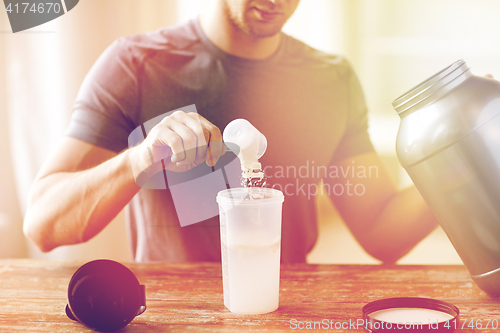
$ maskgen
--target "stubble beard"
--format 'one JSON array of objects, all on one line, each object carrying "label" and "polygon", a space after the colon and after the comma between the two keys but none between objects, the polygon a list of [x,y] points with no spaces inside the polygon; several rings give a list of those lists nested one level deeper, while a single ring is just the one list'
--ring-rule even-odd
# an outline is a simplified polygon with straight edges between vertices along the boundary
[{"label": "stubble beard", "polygon": [[[251,23],[247,22],[245,14],[241,15],[241,16],[236,13],[232,12],[228,5],[226,3],[224,7],[226,16],[228,17],[231,24],[235,27],[239,29],[246,34],[256,38],[266,38],[274,36],[280,32],[284,24],[275,24],[271,26],[266,27],[263,29],[258,29],[258,27],[254,27]],[[262,25],[266,25],[263,22]]]}]

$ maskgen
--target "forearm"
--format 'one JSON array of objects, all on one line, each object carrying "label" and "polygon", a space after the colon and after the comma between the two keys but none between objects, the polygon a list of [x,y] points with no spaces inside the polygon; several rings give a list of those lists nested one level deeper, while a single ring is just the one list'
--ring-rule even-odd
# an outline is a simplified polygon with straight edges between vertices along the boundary
[{"label": "forearm", "polygon": [[140,189],[135,183],[130,164],[131,149],[92,168],[76,172],[60,172],[51,174],[35,182],[32,189],[29,206],[25,217],[24,226],[25,234],[37,244],[44,251],[49,251],[58,246],[85,242],[97,234],[112,220]]},{"label": "forearm", "polygon": [[374,221],[371,227],[367,229],[365,237],[370,238],[364,243],[368,245],[364,248],[373,256],[385,262],[395,262],[410,251],[438,225],[436,218],[415,187],[411,187],[399,192],[388,200],[378,216],[374,217]]}]

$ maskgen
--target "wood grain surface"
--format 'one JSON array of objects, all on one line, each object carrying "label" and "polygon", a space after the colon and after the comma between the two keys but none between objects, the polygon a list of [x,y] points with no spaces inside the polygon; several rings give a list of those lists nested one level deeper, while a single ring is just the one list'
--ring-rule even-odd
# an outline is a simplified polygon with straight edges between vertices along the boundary
[{"label": "wood grain surface", "polygon": [[[500,299],[488,296],[476,286],[464,266],[309,265],[305,264],[281,265],[280,308],[273,313],[262,315],[242,315],[232,314],[223,306],[221,265],[216,263],[165,264],[161,263],[125,263],[136,275],[141,284],[146,285],[147,309],[145,313],[137,317],[120,332],[239,332],[244,331],[273,332],[314,331],[299,328],[299,323],[305,327],[316,322],[323,322],[322,329],[315,331],[362,332],[362,328],[334,329],[344,323],[355,322],[362,317],[361,309],[367,302],[390,297],[428,297],[451,302],[460,309],[462,321],[458,324],[465,327],[455,332],[497,332],[500,328],[477,329],[480,320],[483,327],[488,319],[497,321],[500,327]],[[0,260],[0,332],[93,332],[82,325],[67,318],[64,310],[67,300],[67,289],[71,276],[84,262],[71,262],[27,260]]]}]

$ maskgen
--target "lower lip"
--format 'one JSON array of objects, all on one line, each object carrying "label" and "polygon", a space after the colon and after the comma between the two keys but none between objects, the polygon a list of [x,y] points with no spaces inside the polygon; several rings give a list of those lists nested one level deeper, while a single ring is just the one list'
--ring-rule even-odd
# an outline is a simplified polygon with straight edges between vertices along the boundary
[{"label": "lower lip", "polygon": [[274,20],[282,14],[280,13],[270,13],[262,11],[256,8],[253,9],[256,11],[257,15],[261,20],[268,21],[272,21]]}]

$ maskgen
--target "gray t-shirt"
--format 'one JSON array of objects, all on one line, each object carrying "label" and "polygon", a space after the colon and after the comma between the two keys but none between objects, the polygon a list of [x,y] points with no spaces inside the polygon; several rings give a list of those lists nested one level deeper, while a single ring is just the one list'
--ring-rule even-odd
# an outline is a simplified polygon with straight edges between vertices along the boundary
[{"label": "gray t-shirt", "polygon": [[[246,59],[227,54],[210,42],[204,34],[197,20],[193,19],[185,24],[164,28],[157,31],[118,39],[102,55],[85,78],[75,103],[67,135],[116,152],[127,150],[129,134],[143,123],[166,112],[194,104],[198,112],[222,130],[232,119],[246,118],[268,138],[268,148],[261,160],[270,184],[284,191],[282,238],[282,262],[305,262],[306,256],[317,240],[317,225],[314,198],[309,189],[321,179],[316,168],[359,154],[374,151],[368,135],[367,111],[361,87],[351,67],[344,58],[320,52],[283,33],[278,50],[271,56],[263,60]],[[218,216],[193,225],[181,227],[172,202],[170,189],[156,190],[141,189],[126,207],[126,214],[134,260],[140,261],[220,261],[220,240]]]}]

